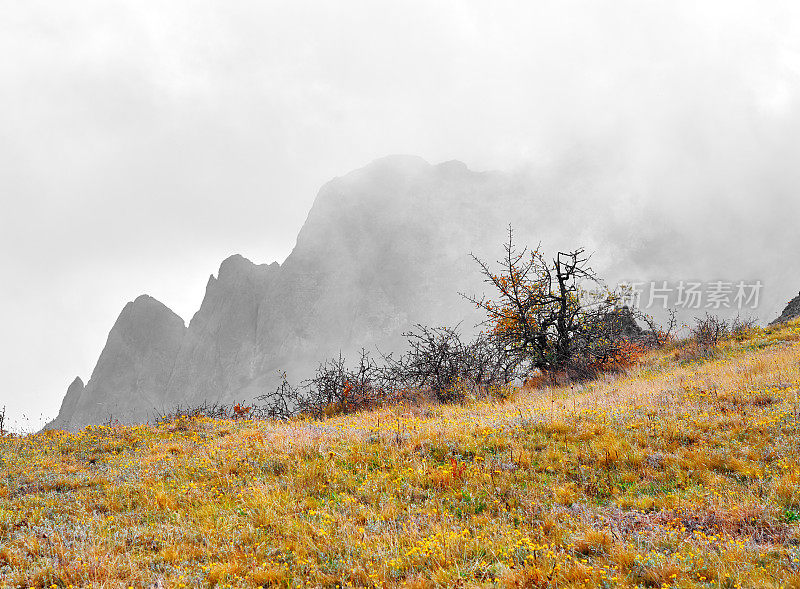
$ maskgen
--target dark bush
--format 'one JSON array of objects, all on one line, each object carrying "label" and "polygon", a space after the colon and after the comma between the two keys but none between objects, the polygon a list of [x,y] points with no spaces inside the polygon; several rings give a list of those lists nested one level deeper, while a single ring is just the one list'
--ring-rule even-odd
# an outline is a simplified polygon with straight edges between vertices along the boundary
[{"label": "dark bush", "polygon": [[485,334],[480,335],[470,342],[464,342],[456,328],[416,326],[415,330],[404,334],[408,343],[408,350],[399,356],[385,355],[379,365],[366,350],[361,350],[357,365],[350,369],[342,355],[335,359],[330,359],[320,364],[314,376],[295,386],[291,385],[284,373],[278,388],[273,392],[259,397],[266,415],[273,418],[284,419],[297,415],[305,415],[315,418],[355,412],[388,403],[396,403],[409,400],[420,395],[442,402],[459,402],[468,394],[478,396],[501,393],[504,387],[517,377],[517,364],[498,339]]},{"label": "dark bush", "polygon": [[722,339],[730,334],[730,327],[727,321],[720,317],[708,313],[702,318],[696,317],[695,322],[690,331],[690,336],[696,343],[702,347],[709,348],[716,347]]},{"label": "dark bush", "polygon": [[418,325],[414,331],[405,334],[410,349],[396,360],[387,359],[386,378],[396,388],[403,390],[416,390],[430,395],[440,402],[461,401],[467,392],[479,397],[497,391],[518,377],[518,363],[498,338],[482,333],[470,342],[464,342],[456,328],[442,327],[433,328]]}]

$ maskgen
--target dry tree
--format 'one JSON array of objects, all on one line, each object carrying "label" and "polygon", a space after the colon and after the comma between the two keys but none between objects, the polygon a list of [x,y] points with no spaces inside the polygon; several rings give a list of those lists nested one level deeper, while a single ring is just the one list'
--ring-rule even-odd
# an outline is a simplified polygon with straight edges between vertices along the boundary
[{"label": "dry tree", "polygon": [[548,260],[539,248],[518,250],[514,242],[513,229],[509,226],[502,259],[498,261],[499,270],[494,270],[488,263],[473,255],[487,283],[495,289],[496,298],[461,295],[487,313],[488,330],[516,360],[517,364],[553,377],[560,375],[579,379],[591,377],[599,371],[626,362],[630,355],[636,334],[626,334],[626,329],[636,325],[635,312],[623,306],[621,294],[607,290],[589,264],[589,257],[582,248],[566,252],[558,252],[554,258]]}]

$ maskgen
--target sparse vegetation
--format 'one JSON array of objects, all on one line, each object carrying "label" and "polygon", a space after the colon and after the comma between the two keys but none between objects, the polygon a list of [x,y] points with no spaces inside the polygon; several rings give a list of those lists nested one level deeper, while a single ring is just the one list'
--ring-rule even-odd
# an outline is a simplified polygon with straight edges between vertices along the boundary
[{"label": "sparse vegetation", "polygon": [[730,326],[726,320],[718,316],[707,313],[704,317],[695,319],[695,323],[691,330],[690,335],[691,339],[700,346],[707,349],[717,347],[721,340],[729,335],[731,330]]},{"label": "sparse vegetation", "polygon": [[[186,406],[178,405],[167,411],[155,411],[151,421],[156,426],[166,423],[173,423],[202,418],[207,418],[221,420],[235,420],[273,417],[268,407],[260,405],[251,405],[237,402],[227,405],[216,402],[205,402],[194,406]],[[110,427],[119,427],[122,423],[112,417],[104,426]]]},{"label": "sparse vegetation", "polygon": [[289,383],[284,372],[280,386],[272,393],[259,398],[273,418],[286,419],[299,415],[314,418],[328,417],[337,414],[347,414],[374,407],[381,402],[395,402],[399,400],[395,392],[384,386],[385,372],[374,360],[366,350],[361,350],[357,367],[349,368],[344,357],[340,354],[337,359],[329,359],[319,365],[314,376],[295,387]]},{"label": "sparse vegetation", "polygon": [[258,399],[264,404],[254,408],[257,414],[267,414],[271,417],[285,419],[296,416],[319,418],[371,409],[388,404],[394,404],[425,398],[439,402],[459,402],[468,397],[477,398],[505,393],[508,384],[518,376],[518,363],[497,338],[489,334],[480,334],[470,342],[464,341],[457,328],[441,327],[433,328],[419,325],[412,331],[404,334],[408,343],[407,350],[398,356],[385,356],[380,363],[374,360],[366,350],[361,350],[357,364],[351,368],[341,354],[320,364],[314,376],[296,387],[289,383],[285,373],[277,390]]},{"label": "sparse vegetation", "polygon": [[693,325],[689,326],[688,338],[674,342],[676,350],[674,359],[685,362],[689,362],[711,358],[718,353],[719,344],[726,339],[732,337],[741,341],[749,336],[757,327],[755,320],[737,316],[729,320],[719,316],[707,313],[702,317],[696,317]]},{"label": "sparse vegetation", "polygon": [[332,587],[573,587],[790,588],[800,586],[800,467],[797,460],[800,423],[800,322],[719,339],[716,355],[689,363],[676,362],[670,349],[648,351],[627,371],[580,384],[519,390],[505,400],[486,398],[454,404],[402,404],[323,419],[281,421],[179,414],[152,426],[100,426],[75,434],[58,431],[0,437],[0,587],[226,587],[293,586]]},{"label": "sparse vegetation", "polygon": [[444,327],[436,328],[417,326],[416,330],[407,334],[409,350],[396,360],[388,358],[389,380],[403,390],[423,392],[439,402],[461,401],[467,396],[478,398],[501,391],[519,375],[519,363],[498,338],[490,334],[481,333],[470,342],[464,342],[457,329]]}]

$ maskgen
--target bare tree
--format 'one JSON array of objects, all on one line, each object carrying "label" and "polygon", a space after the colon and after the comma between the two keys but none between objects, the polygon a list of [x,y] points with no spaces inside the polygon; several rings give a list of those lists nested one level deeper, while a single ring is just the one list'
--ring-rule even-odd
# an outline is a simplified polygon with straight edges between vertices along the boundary
[{"label": "bare tree", "polygon": [[507,241],[504,245],[504,257],[498,261],[499,271],[495,272],[488,263],[472,255],[486,280],[496,291],[498,299],[461,295],[487,313],[487,321],[492,333],[510,353],[515,355],[519,364],[525,363],[547,375],[565,373],[572,377],[591,376],[599,367],[615,364],[628,338],[621,337],[618,322],[622,312],[620,295],[606,290],[589,264],[589,257],[582,248],[567,252],[560,252],[550,261],[540,252],[540,248],[518,250],[514,243],[513,229],[509,225]]}]

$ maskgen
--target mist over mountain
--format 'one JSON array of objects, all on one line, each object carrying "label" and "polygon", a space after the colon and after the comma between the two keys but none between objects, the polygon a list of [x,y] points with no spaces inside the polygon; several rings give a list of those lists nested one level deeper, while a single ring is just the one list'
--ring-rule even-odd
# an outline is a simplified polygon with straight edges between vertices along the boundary
[{"label": "mist over mountain", "polygon": [[[771,262],[754,260],[743,266],[732,241],[722,242],[719,250],[706,244],[701,266],[695,256],[675,256],[676,249],[692,252],[695,230],[664,222],[657,208],[632,205],[622,207],[611,196],[615,186],[604,184],[602,171],[572,161],[545,173],[474,172],[456,160],[434,165],[414,156],[391,156],[331,181],[321,189],[298,236],[296,246],[283,264],[256,264],[237,254],[223,261],[216,276],[209,277],[203,302],[188,324],[157,300],[143,295],[125,306],[85,387],[79,378],[69,387],[57,418],[47,426],[73,430],[113,418],[125,422],[146,421],[158,411],[205,402],[249,401],[275,388],[282,370],[295,382],[310,375],[319,362],[340,352],[349,357],[362,347],[379,352],[399,351],[404,345],[403,333],[415,324],[460,325],[468,333],[482,318],[458,293],[483,293],[481,278],[470,252],[492,261],[500,255],[508,223],[513,223],[520,246],[542,243],[545,253],[582,246],[595,253],[592,265],[611,283],[632,277],[675,279],[684,275],[750,277],[770,266]],[[767,294],[767,305],[775,306],[782,297],[778,288]]]},{"label": "mist over mountain", "polygon": [[468,253],[496,255],[508,222],[518,216],[520,231],[533,226],[527,214],[514,214],[538,203],[526,184],[513,174],[471,172],[459,161],[432,166],[418,157],[393,156],[331,181],[322,188],[297,239],[297,245],[283,264],[258,265],[236,254],[223,261],[217,275],[209,278],[203,303],[186,328],[176,314],[146,295],[128,304],[113,327],[97,365],[85,388],[78,380],[70,388],[58,415],[49,427],[75,429],[112,418],[127,422],[147,420],[158,410],[210,401],[251,400],[277,384],[279,371],[286,371],[294,381],[309,376],[320,360],[339,353],[352,354],[361,347],[388,352],[402,347],[402,332],[417,324],[454,324],[463,321],[469,331],[481,318],[457,293],[481,289],[480,277]]}]

